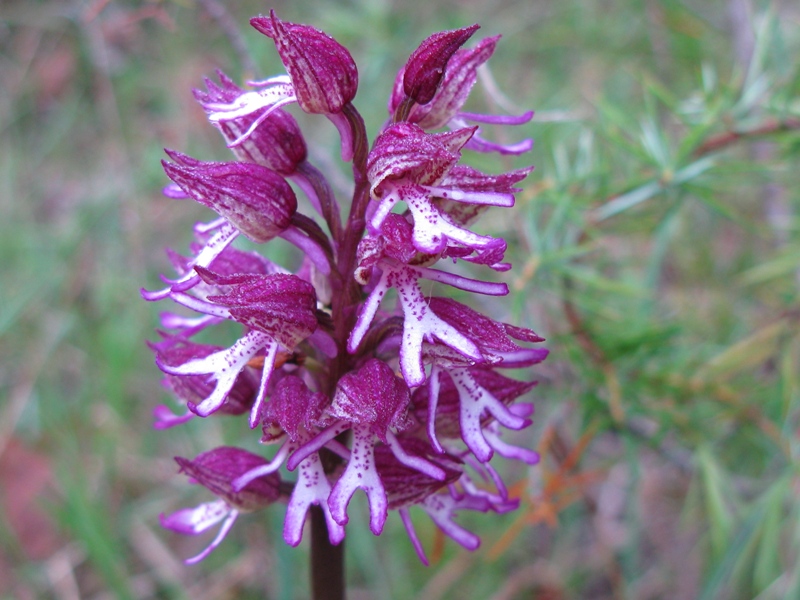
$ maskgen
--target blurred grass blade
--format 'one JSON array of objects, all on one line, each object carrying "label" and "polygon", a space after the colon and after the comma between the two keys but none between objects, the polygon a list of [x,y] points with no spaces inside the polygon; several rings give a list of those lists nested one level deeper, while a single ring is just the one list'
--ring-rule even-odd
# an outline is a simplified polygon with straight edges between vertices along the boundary
[{"label": "blurred grass blade", "polygon": [[728,546],[734,524],[734,519],[726,499],[730,500],[729,489],[729,482],[725,481],[725,477],[707,445],[698,450],[698,462],[701,470],[706,514],[708,518],[709,533],[713,551],[716,556],[722,556]]},{"label": "blurred grass blade", "polygon": [[737,563],[751,541],[765,515],[765,507],[762,503],[758,503],[744,522],[738,529],[734,538],[726,548],[724,555],[712,572],[698,600],[716,600],[729,597],[726,593],[735,589],[732,585],[732,577]]},{"label": "blurred grass blade", "polygon": [[599,221],[607,219],[643,202],[651,198],[662,191],[663,187],[661,183],[657,181],[652,181],[635,189],[616,197],[605,204],[594,212],[594,220]]},{"label": "blurred grass blade", "polygon": [[746,286],[759,284],[800,271],[800,244],[792,244],[785,247],[779,255],[756,266],[751,268],[739,275],[738,279],[741,284]]},{"label": "blurred grass blade", "polygon": [[786,503],[794,501],[790,484],[792,477],[784,477],[773,484],[763,495],[761,500],[765,506],[758,548],[755,557],[753,568],[753,581],[755,589],[765,589],[781,574],[783,548],[782,539],[784,514],[783,508]]},{"label": "blurred grass blade", "polygon": [[712,157],[704,157],[677,171],[669,182],[663,182],[659,180],[652,181],[626,193],[616,197],[594,211],[594,217],[596,221],[601,221],[618,214],[648,200],[662,191],[669,185],[679,185],[692,180],[714,166],[715,162]]},{"label": "blurred grass blade", "polygon": [[729,347],[704,364],[696,373],[695,378],[701,380],[721,380],[762,364],[775,353],[778,339],[787,331],[787,322],[783,319],[763,327],[752,334]]}]

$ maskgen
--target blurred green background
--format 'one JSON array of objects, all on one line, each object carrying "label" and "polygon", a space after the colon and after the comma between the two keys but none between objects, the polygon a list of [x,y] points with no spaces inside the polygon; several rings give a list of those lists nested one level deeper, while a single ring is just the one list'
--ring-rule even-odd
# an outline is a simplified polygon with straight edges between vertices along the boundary
[{"label": "blurred green background", "polygon": [[[514,271],[497,276],[511,285],[513,296],[481,306],[494,317],[531,327],[547,337],[551,358],[535,370],[537,423],[515,441],[539,448],[544,460],[537,468],[503,467],[523,506],[509,515],[464,515],[461,520],[484,539],[481,549],[469,555],[420,518],[418,528],[434,565],[420,566],[395,514],[381,539],[370,535],[364,518],[352,518],[346,542],[351,598],[600,599],[800,599],[798,494],[800,215],[800,4],[749,0],[495,0],[443,0],[414,4],[377,0],[273,2],[281,18],[321,27],[352,50],[362,79],[356,103],[373,135],[386,117],[386,98],[396,71],[424,36],[479,21],[482,35],[505,35],[490,65],[511,112],[534,108],[538,115],[523,131],[537,140],[533,154],[511,161],[479,157],[474,165],[493,171],[535,163],[514,211],[484,220],[481,231],[508,236]],[[281,507],[243,518],[220,548],[198,567],[180,564],[207,543],[160,530],[157,514],[211,498],[176,474],[172,455],[191,456],[225,442],[259,449],[243,420],[211,419],[161,433],[151,429],[151,410],[167,398],[147,347],[162,307],[142,302],[137,291],[168,270],[162,247],[185,251],[193,221],[210,216],[198,206],[163,198],[162,147],[173,147],[204,159],[227,157],[224,145],[190,94],[219,67],[239,81],[282,71],[272,44],[247,26],[247,18],[271,7],[259,2],[222,3],[214,0],[4,2],[0,6],[0,450],[0,594],[4,598],[267,598],[306,598],[307,547],[287,548],[280,539]],[[335,173],[335,132],[327,121],[303,119],[317,165]],[[477,85],[470,108],[497,109]],[[496,135],[512,141],[521,133],[509,130]]]}]

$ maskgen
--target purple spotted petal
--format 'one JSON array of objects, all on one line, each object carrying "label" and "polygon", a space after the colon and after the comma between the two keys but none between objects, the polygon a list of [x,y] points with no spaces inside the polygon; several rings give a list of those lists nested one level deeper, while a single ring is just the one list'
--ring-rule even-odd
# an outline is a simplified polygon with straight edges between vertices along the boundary
[{"label": "purple spotted petal", "polygon": [[231,318],[255,330],[265,333],[289,349],[293,349],[295,345],[312,334],[317,327],[316,308],[316,294],[312,285],[296,276],[285,274],[261,275],[244,273],[224,276],[199,267],[197,271],[204,281],[215,286],[227,286],[227,293],[209,297],[209,301],[229,309]]},{"label": "purple spotted petal", "polygon": [[181,468],[181,472],[208,489],[234,507],[240,510],[249,511],[264,507],[276,501],[280,496],[279,486],[281,478],[276,474],[267,475],[250,482],[246,488],[240,491],[234,491],[232,483],[237,478],[253,468],[266,463],[264,458],[241,449],[233,447],[220,447],[199,455],[193,460],[178,457],[174,458]]},{"label": "purple spotted petal", "polygon": [[358,370],[347,373],[340,379],[328,413],[333,417],[352,423],[366,426],[374,434],[386,444],[386,434],[390,427],[396,430],[402,430],[408,426],[406,413],[410,397],[408,388],[402,379],[398,378],[386,363],[377,359],[371,359]]}]

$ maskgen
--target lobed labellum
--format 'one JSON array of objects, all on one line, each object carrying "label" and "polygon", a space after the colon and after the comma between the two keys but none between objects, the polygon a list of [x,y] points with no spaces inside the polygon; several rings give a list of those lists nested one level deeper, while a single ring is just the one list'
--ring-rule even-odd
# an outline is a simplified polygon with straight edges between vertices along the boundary
[{"label": "lobed labellum", "polygon": [[486,439],[484,428],[495,420],[499,420],[504,426],[514,429],[525,428],[531,422],[514,413],[508,406],[535,386],[536,382],[522,382],[505,377],[488,368],[462,368],[434,369],[428,385],[418,388],[413,395],[413,414],[417,421],[426,425],[429,438],[436,448],[441,449],[438,439],[462,439],[481,461],[485,462],[491,457],[492,449]]}]

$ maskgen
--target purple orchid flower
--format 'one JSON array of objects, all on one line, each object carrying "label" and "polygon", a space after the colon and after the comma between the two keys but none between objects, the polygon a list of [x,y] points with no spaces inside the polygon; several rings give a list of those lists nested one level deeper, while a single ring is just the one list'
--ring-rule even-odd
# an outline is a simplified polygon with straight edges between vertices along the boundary
[{"label": "purple orchid flower", "polygon": [[[194,96],[220,131],[238,160],[255,163],[271,169],[297,184],[317,211],[328,220],[335,218],[337,223],[331,223],[335,229],[339,229],[338,216],[339,208],[322,175],[307,160],[307,147],[298,124],[290,114],[278,108],[264,107],[238,117],[221,120],[216,118],[217,110],[221,105],[234,104],[243,96],[249,93],[238,86],[222,72],[218,70],[219,85],[206,78],[206,91],[194,90]],[[291,234],[293,230],[286,230],[284,236]]]},{"label": "purple orchid flower", "polygon": [[424,340],[438,339],[470,359],[473,363],[482,362],[483,358],[474,342],[432,312],[419,284],[420,278],[447,284],[463,290],[491,295],[504,295],[508,293],[506,284],[494,284],[457,276],[441,271],[406,263],[417,254],[411,242],[411,227],[406,220],[398,215],[389,215],[384,234],[377,243],[367,237],[362,247],[359,275],[364,278],[364,270],[372,265],[381,269],[381,274],[364,304],[356,324],[348,340],[348,349],[352,354],[356,351],[371,323],[387,290],[392,286],[397,289],[404,316],[403,339],[400,351],[400,365],[407,384],[412,387],[423,384],[425,378],[422,360],[422,345]]},{"label": "purple orchid flower", "polygon": [[[266,116],[262,115],[269,109],[265,107],[258,111],[235,118],[215,122],[227,142],[232,145],[249,130],[257,120],[261,119],[248,137],[240,143],[231,146],[234,155],[241,161],[254,163],[267,167],[284,176],[291,176],[307,158],[307,147],[298,124],[290,114],[280,109],[274,109]],[[215,106],[234,102],[246,92],[222,72],[218,70],[219,84],[205,78],[206,91],[194,90],[194,96],[208,114],[213,114]]]},{"label": "purple orchid flower", "polygon": [[217,382],[212,393],[195,407],[196,414],[205,417],[220,409],[241,371],[259,352],[263,352],[264,359],[261,383],[250,413],[250,426],[255,427],[258,423],[260,411],[267,393],[267,387],[280,346],[292,350],[301,341],[311,336],[317,327],[315,291],[310,284],[293,275],[276,274],[271,275],[240,274],[223,276],[196,266],[199,276],[209,284],[229,286],[229,292],[202,300],[182,292],[171,293],[171,298],[180,304],[199,312],[219,318],[234,320],[250,328],[249,332],[228,349],[219,351],[204,357],[186,361],[178,365],[169,365],[157,360],[158,367],[169,375],[211,375]]},{"label": "purple orchid flower", "polygon": [[[383,222],[398,202],[405,201],[414,220],[413,244],[420,252],[440,253],[450,241],[477,250],[495,247],[505,242],[486,236],[482,236],[469,231],[434,203],[435,198],[468,204],[507,207],[514,206],[514,195],[508,191],[507,179],[513,180],[514,175],[497,179],[497,189],[491,189],[490,179],[485,178],[476,186],[474,173],[461,171],[448,178],[460,158],[460,150],[474,134],[475,129],[466,128],[447,133],[429,134],[416,125],[404,122],[391,125],[377,139],[368,159],[367,170],[372,198],[379,203],[370,220],[370,227],[373,232],[381,232]],[[465,179],[469,185],[459,186]]]},{"label": "purple orchid flower", "polygon": [[411,454],[404,449],[396,434],[412,425],[406,417],[410,396],[408,388],[393,372],[387,364],[377,359],[371,359],[357,371],[348,373],[341,379],[327,412],[335,421],[314,439],[294,453],[286,465],[291,471],[304,459],[346,431],[352,431],[353,443],[345,470],[332,490],[328,502],[334,520],[342,526],[348,522],[346,508],[355,491],[360,487],[367,495],[370,506],[370,528],[377,536],[382,531],[388,512],[386,493],[375,468],[374,448],[377,441],[387,445],[398,461],[435,479],[442,480],[447,476],[441,468],[422,457]]}]

